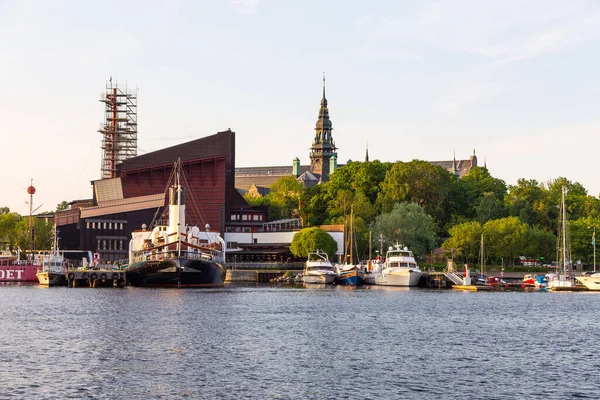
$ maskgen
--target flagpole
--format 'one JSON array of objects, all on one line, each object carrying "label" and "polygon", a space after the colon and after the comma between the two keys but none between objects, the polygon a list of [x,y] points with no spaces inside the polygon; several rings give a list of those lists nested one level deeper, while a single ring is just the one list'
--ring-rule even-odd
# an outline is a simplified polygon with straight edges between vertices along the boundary
[{"label": "flagpole", "polygon": [[596,250],[595,233],[595,228],[594,226],[593,235],[593,249],[594,253],[593,264],[593,272],[596,273]]}]

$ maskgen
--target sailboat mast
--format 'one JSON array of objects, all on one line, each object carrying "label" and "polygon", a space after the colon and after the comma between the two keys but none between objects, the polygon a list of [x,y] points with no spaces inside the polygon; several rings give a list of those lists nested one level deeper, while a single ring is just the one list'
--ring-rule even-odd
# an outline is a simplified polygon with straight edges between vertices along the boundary
[{"label": "sailboat mast", "polygon": [[350,228],[350,264],[353,265],[353,236],[354,232],[353,221],[353,207],[351,204]]},{"label": "sailboat mast", "polygon": [[565,195],[565,191],[566,189],[563,185],[562,190],[562,198],[561,202],[562,214],[561,216],[562,220],[562,250],[563,268],[563,272],[566,276],[567,270],[567,265],[566,254],[567,256],[566,247],[566,218]]},{"label": "sailboat mast", "polygon": [[481,275],[484,275],[484,236],[482,232],[481,236],[480,249],[480,267]]}]

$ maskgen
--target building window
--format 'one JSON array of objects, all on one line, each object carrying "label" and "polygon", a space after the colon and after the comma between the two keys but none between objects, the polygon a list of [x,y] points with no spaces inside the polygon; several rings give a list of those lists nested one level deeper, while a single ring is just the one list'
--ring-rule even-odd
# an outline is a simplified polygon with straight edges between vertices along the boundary
[{"label": "building window", "polygon": [[106,240],[102,240],[102,249],[106,249]]},{"label": "building window", "polygon": [[92,229],[95,229],[95,222],[92,222]]},{"label": "building window", "polygon": [[88,221],[86,221],[86,229],[90,229],[90,222]]},{"label": "building window", "polygon": [[123,240],[120,240],[119,243],[119,250],[122,250],[123,248]]},{"label": "building window", "polygon": [[99,240],[97,240],[97,249],[99,250],[101,245],[101,241]]},{"label": "building window", "polygon": [[246,214],[242,215],[242,220],[244,220],[244,221],[248,219],[248,215],[244,215]]},{"label": "building window", "polygon": [[232,214],[231,216],[231,220],[236,220],[238,219],[238,215],[236,214]]},{"label": "building window", "polygon": [[259,217],[258,219],[259,216],[257,215],[253,215],[253,219],[254,221],[258,221]]},{"label": "building window", "polygon": [[107,228],[107,224],[105,221],[103,224],[103,229],[106,229]]},{"label": "building window", "polygon": [[112,228],[112,224],[110,221],[108,224],[108,229],[111,230]]}]

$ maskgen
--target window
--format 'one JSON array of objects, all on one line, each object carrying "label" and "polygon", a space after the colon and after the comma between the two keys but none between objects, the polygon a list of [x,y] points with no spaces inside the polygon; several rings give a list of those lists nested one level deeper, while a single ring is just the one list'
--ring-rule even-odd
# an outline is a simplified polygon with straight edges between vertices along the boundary
[{"label": "window", "polygon": [[248,215],[244,215],[246,214],[242,215],[242,220],[246,221],[248,219]]},{"label": "window", "polygon": [[108,224],[108,228],[109,230],[112,229],[112,224],[110,221]]},{"label": "window", "polygon": [[92,229],[95,229],[96,227],[96,226],[95,222],[92,222]]},{"label": "window", "polygon": [[253,215],[253,220],[255,221],[259,220],[259,216],[257,215]]},{"label": "window", "polygon": [[123,223],[120,223],[120,229],[123,230]]},{"label": "window", "polygon": [[86,229],[90,229],[90,222],[88,221],[86,221]]}]

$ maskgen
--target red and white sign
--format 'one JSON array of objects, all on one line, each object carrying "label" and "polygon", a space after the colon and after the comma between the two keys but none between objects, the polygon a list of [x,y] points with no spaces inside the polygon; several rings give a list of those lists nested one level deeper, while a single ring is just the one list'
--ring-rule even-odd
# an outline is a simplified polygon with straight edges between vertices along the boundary
[{"label": "red and white sign", "polygon": [[97,252],[93,254],[93,259],[96,260],[100,260],[100,253],[97,253]]}]

